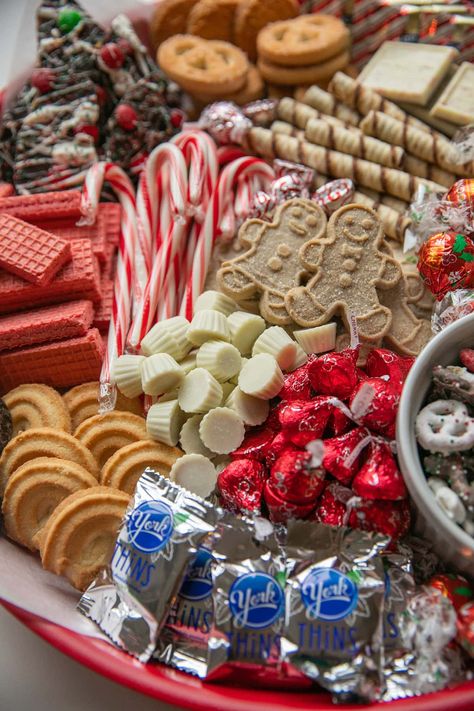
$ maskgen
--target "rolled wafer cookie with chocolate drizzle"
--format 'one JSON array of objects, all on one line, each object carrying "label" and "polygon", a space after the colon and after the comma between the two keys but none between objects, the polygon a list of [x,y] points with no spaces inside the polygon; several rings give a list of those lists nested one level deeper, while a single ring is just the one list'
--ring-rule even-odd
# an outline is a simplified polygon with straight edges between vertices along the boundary
[{"label": "rolled wafer cookie with chocolate drizzle", "polygon": [[359,113],[342,102],[337,99],[334,95],[322,89],[317,85],[313,85],[307,89],[302,99],[302,102],[327,115],[332,116],[357,127],[359,125],[361,117]]},{"label": "rolled wafer cookie with chocolate drizzle", "polygon": [[[386,140],[405,149],[414,156],[438,166],[443,169],[461,176],[469,176],[474,174],[474,161],[460,165],[455,147],[448,139],[440,134],[430,134],[416,127],[407,124],[391,116],[378,111],[370,111],[361,122],[360,126],[362,131],[367,135],[374,136],[382,140]],[[455,180],[454,175],[451,185]]]},{"label": "rolled wafer cookie with chocolate drizzle", "polygon": [[304,130],[309,120],[314,119],[322,119],[331,125],[345,128],[349,130],[359,131],[360,130],[350,123],[334,116],[322,112],[313,107],[289,97],[283,97],[279,102],[276,109],[276,113],[278,118]]},{"label": "rolled wafer cookie with chocolate drizzle", "polygon": [[397,168],[401,166],[405,156],[404,151],[401,147],[367,136],[360,132],[348,130],[343,127],[331,125],[322,119],[309,119],[305,129],[305,138],[312,143],[358,157],[392,168]]},{"label": "rolled wafer cookie with chocolate drizzle", "polygon": [[287,135],[275,133],[267,129],[255,127],[248,132],[246,139],[247,148],[261,156],[268,159],[280,158],[304,164],[315,169],[319,172],[339,178],[350,178],[360,185],[370,188],[379,192],[384,192],[410,202],[420,185],[424,185],[434,192],[445,192],[444,187],[430,181],[412,176],[402,171],[387,167],[309,143]]}]

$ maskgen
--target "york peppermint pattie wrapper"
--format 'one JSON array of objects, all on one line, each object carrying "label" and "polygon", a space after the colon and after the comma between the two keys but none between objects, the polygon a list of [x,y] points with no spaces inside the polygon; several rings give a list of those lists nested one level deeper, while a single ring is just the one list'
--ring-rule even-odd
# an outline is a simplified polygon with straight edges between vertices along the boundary
[{"label": "york peppermint pattie wrapper", "polygon": [[284,627],[285,609],[285,563],[273,533],[257,542],[254,529],[241,520],[231,528],[224,528],[220,539],[214,548],[213,585],[214,617],[208,645],[207,676],[209,680],[225,679],[248,684],[267,685],[289,684],[282,666],[280,643]]},{"label": "york peppermint pattie wrapper", "polygon": [[381,653],[383,637],[384,570],[380,555],[390,539],[379,535],[343,528],[335,528],[319,524],[293,521],[289,523],[287,543],[284,547],[287,557],[286,614],[284,637],[281,644],[283,659],[333,694],[333,698],[339,702],[373,700],[379,696],[382,684]]},{"label": "york peppermint pattie wrapper", "polygon": [[158,635],[185,577],[188,565],[202,545],[216,533],[216,526],[222,512],[208,502],[166,479],[148,468],[140,478],[119,533],[110,565],[101,574],[84,594],[79,603],[79,610],[95,622],[112,641],[144,662],[150,658],[156,645]]}]

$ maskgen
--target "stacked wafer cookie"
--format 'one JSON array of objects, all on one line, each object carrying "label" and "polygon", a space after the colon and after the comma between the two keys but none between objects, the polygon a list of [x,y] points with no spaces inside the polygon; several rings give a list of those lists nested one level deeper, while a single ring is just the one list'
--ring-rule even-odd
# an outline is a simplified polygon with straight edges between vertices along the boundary
[{"label": "stacked wafer cookie", "polygon": [[100,372],[104,347],[102,334],[108,330],[112,303],[112,280],[115,254],[120,232],[120,207],[114,204],[100,205],[96,224],[92,226],[76,226],[80,216],[80,192],[73,191],[30,196],[11,196],[0,200],[0,391],[28,382],[43,382],[60,388],[97,378]]}]

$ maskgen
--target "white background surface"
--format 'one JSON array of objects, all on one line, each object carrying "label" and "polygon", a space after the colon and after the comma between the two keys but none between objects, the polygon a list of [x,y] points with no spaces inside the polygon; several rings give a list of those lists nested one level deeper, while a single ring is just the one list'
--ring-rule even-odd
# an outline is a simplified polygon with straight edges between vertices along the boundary
[{"label": "white background surface", "polygon": [[[0,606],[0,711],[129,711],[175,711],[175,708],[131,691],[101,677],[63,655],[32,633]],[[19,23],[29,0],[0,0],[0,88],[10,72],[10,62],[16,43]]]}]

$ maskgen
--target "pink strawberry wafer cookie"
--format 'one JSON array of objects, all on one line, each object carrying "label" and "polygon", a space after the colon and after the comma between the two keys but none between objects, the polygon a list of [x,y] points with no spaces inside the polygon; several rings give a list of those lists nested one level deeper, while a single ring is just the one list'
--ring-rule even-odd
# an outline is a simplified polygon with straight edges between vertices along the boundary
[{"label": "pink strawberry wafer cookie", "polygon": [[8,214],[0,214],[0,266],[11,273],[27,281],[40,286],[48,284],[56,274],[71,258],[71,251],[70,244],[46,231]]},{"label": "pink strawberry wafer cookie", "polygon": [[80,300],[69,302],[55,306],[50,306],[0,317],[0,350],[11,350],[29,345],[40,344],[84,335],[91,325],[94,313],[92,301]]},{"label": "pink strawberry wafer cookie", "polygon": [[74,220],[62,220],[42,221],[34,222],[38,227],[49,232],[59,238],[68,242],[79,239],[84,239],[90,241],[93,252],[101,263],[105,263],[109,245],[108,240],[108,226],[106,216],[99,212],[97,220],[93,225],[77,225]]},{"label": "pink strawberry wafer cookie", "polygon": [[37,286],[26,281],[3,270],[0,270],[0,314],[8,313],[47,304],[59,303],[64,301],[83,298],[91,300],[95,303],[99,303],[101,299],[100,274],[97,260],[94,255],[90,243],[84,240],[71,241],[72,259],[58,274],[52,282],[45,286]]},{"label": "pink strawberry wafer cookie", "polygon": [[98,219],[102,218],[106,224],[107,238],[108,242],[114,245],[118,245],[120,237],[121,225],[121,208],[119,203],[99,203],[98,214]]},{"label": "pink strawberry wafer cookie", "polygon": [[93,318],[93,327],[98,328],[101,333],[107,332],[109,326],[112,313],[114,284],[113,280],[104,278],[101,282],[102,298],[100,305],[95,308]]},{"label": "pink strawberry wafer cookie", "polygon": [[80,191],[72,190],[74,191],[65,191],[51,192],[39,194],[6,197],[0,199],[0,213],[6,213],[28,222],[32,221],[62,219],[67,218],[78,220],[82,216],[81,207],[81,195]]},{"label": "pink strawberry wafer cookie", "polygon": [[104,346],[101,335],[97,329],[90,329],[84,336],[51,343],[46,345],[27,348],[21,348],[10,352],[0,353],[0,391],[5,392],[23,383],[40,383],[49,385],[53,387],[67,387],[99,379],[104,351]]}]

